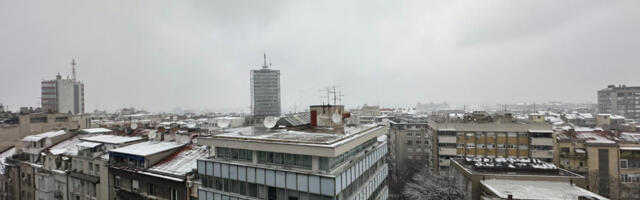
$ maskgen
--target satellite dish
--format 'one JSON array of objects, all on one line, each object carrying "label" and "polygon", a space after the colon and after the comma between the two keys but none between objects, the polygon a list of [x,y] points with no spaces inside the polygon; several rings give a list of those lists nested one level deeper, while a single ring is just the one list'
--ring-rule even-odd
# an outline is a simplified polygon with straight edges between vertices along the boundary
[{"label": "satellite dish", "polygon": [[333,122],[333,123],[338,124],[341,122],[342,118],[342,117],[339,113],[335,112],[336,113],[333,113],[331,118]]},{"label": "satellite dish", "polygon": [[131,123],[130,127],[133,131],[134,130],[138,127],[137,123]]},{"label": "satellite dish", "polygon": [[152,139],[156,138],[157,132],[155,131],[149,131],[148,136],[148,137]]},{"label": "satellite dish", "polygon": [[231,120],[226,118],[221,118],[217,120],[217,123],[218,127],[223,128],[225,128],[229,126],[231,122]]},{"label": "satellite dish", "polygon": [[266,117],[263,121],[263,125],[267,128],[274,128],[276,126],[277,122],[280,119],[277,117],[268,116],[270,117]]}]

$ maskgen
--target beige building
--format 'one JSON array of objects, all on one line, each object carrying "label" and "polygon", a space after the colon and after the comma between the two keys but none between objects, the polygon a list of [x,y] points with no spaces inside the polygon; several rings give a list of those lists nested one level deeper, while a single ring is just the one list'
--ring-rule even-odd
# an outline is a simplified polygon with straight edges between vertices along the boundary
[{"label": "beige building", "polygon": [[466,192],[468,199],[573,199],[577,200],[582,198],[599,199],[608,199],[583,189],[586,184],[585,177],[556,167],[552,164],[541,161],[537,159],[523,158],[467,158],[465,159],[452,159],[451,162],[450,174],[456,174],[458,181],[458,187]]},{"label": "beige building", "polygon": [[557,132],[555,145],[558,151],[555,155],[554,162],[560,167],[585,175],[588,181],[586,188],[601,195],[614,199],[640,199],[640,133],[620,133],[620,136],[616,136],[610,132],[577,130],[570,129]]},{"label": "beige building", "polygon": [[553,160],[553,143],[551,125],[540,123],[533,123],[529,124],[492,122],[480,123],[440,123],[431,121],[429,124],[429,131],[433,133],[433,144],[437,144],[432,147],[434,154],[433,158],[434,168],[450,167],[450,158],[461,157],[483,157],[494,158],[498,157],[529,158],[535,158],[549,162]]},{"label": "beige building", "polygon": [[18,122],[15,124],[4,124],[0,125],[0,147],[6,148],[7,147],[12,146],[20,139],[33,134],[37,134],[54,130],[87,128],[90,122],[88,117],[80,115],[60,114],[32,113],[34,114],[18,115]]}]

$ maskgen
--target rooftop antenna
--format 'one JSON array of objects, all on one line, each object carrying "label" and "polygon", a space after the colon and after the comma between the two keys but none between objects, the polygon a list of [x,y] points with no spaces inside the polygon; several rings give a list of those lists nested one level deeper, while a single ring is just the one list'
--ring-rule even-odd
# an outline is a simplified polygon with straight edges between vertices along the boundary
[{"label": "rooftop antenna", "polygon": [[266,53],[264,53],[264,62],[262,67],[263,69],[267,69],[268,67],[267,62]]},{"label": "rooftop antenna", "polygon": [[76,72],[75,68],[77,64],[78,63],[74,60],[76,59],[72,59],[71,66],[72,64],[72,76],[73,80],[76,80]]}]

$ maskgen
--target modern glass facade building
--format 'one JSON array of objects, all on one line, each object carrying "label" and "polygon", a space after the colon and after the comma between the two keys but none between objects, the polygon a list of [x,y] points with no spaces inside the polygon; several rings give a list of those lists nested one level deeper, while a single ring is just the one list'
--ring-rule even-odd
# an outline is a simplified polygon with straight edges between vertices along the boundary
[{"label": "modern glass facade building", "polygon": [[230,130],[226,133],[206,138],[199,138],[198,143],[212,146],[216,156],[198,161],[197,167],[201,185],[198,191],[198,197],[202,200],[226,200],[249,199],[287,200],[372,199],[387,199],[386,179],[388,172],[387,165],[384,158],[387,153],[386,127],[372,125],[367,127],[349,128],[342,133],[318,133],[318,128],[312,131],[293,131],[281,129],[271,129],[252,127],[247,127]]}]

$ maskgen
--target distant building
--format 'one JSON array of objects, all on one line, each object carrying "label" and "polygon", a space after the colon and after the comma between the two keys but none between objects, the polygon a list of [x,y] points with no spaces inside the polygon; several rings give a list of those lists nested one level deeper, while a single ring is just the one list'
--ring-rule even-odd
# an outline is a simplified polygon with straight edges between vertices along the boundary
[{"label": "distant building", "polygon": [[266,54],[262,69],[255,70],[251,70],[251,81],[250,85],[251,101],[251,110],[253,115],[257,118],[263,118],[269,116],[281,116],[281,105],[280,82],[280,70],[269,69],[269,66],[266,61]]},{"label": "distant building", "polygon": [[625,85],[620,85],[616,87],[615,85],[609,85],[608,87],[597,92],[598,98],[598,113],[608,113],[612,114],[621,115],[627,118],[636,119],[640,119],[640,87],[628,87]]},{"label": "distant building", "polygon": [[64,113],[80,114],[85,112],[84,84],[76,79],[75,74],[75,61],[72,62],[73,68],[73,77],[71,78],[64,79],[58,74],[54,80],[46,80],[41,82],[41,101],[43,112]]}]

